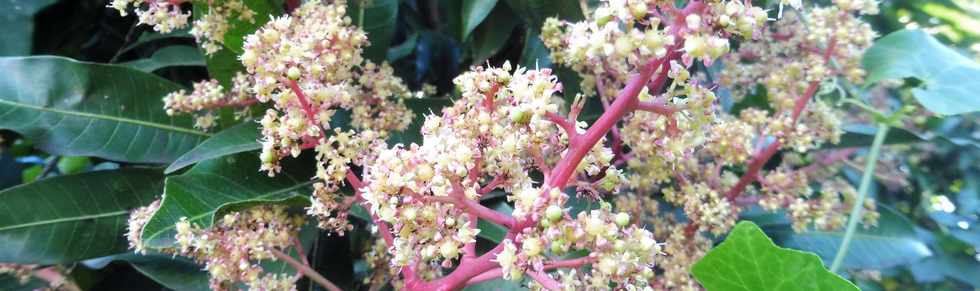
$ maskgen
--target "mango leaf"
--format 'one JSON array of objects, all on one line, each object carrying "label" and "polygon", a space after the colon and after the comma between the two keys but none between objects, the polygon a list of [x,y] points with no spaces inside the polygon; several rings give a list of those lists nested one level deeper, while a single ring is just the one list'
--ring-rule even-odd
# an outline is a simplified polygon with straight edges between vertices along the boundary
[{"label": "mango leaf", "polygon": [[241,153],[199,163],[184,174],[167,177],[164,188],[164,197],[159,210],[154,214],[145,227],[142,236],[148,246],[156,248],[171,246],[174,242],[175,224],[183,217],[187,217],[188,221],[201,227],[209,227],[216,217],[220,218],[224,213],[264,203],[276,203],[299,204],[308,203],[309,189],[313,182],[309,180],[312,170],[290,165],[301,162],[291,159],[284,160],[283,172],[270,179],[264,172],[258,172],[260,163],[255,153]]},{"label": "mango leaf", "polygon": [[921,85],[911,90],[913,95],[924,107],[939,114],[952,115],[980,111],[980,99],[975,94],[980,91],[980,65],[968,58],[945,46],[928,34],[920,30],[901,30],[892,33],[876,41],[866,52],[861,63],[869,73],[866,83],[869,84],[887,79],[915,78],[922,81]]},{"label": "mango leaf", "polygon": [[107,264],[112,261],[124,261],[128,263],[136,270],[158,283],[170,289],[175,290],[201,291],[210,290],[209,285],[209,276],[202,266],[188,259],[183,257],[160,253],[149,253],[142,255],[131,252],[96,259],[102,264]]},{"label": "mango leaf", "polygon": [[824,268],[819,258],[815,254],[777,247],[758,226],[751,222],[743,221],[737,224],[722,243],[710,251],[699,261],[693,265],[692,272],[698,281],[708,290],[716,291],[739,290],[751,291],[762,290],[858,290],[856,286]]},{"label": "mango leaf", "polygon": [[520,22],[514,13],[507,5],[497,5],[490,13],[486,20],[473,31],[473,38],[471,42],[473,58],[472,64],[480,65],[489,58],[497,53],[502,47],[506,45],[515,28]]},{"label": "mango leaf", "polygon": [[[399,5],[397,0],[375,0],[371,1],[348,1],[348,15],[352,18],[353,23],[361,27],[367,34],[370,45],[364,48],[363,55],[366,59],[379,63],[384,62],[395,31],[395,26],[398,14]],[[366,2],[370,5],[364,6],[360,6]]]},{"label": "mango leaf", "polygon": [[37,147],[51,154],[73,156],[93,156],[112,160],[139,163],[165,163],[173,160],[202,141],[208,134],[194,129],[188,116],[172,117],[164,114],[162,98],[165,94],[180,89],[178,85],[154,75],[119,66],[79,62],[67,58],[43,56],[32,57],[0,58],[0,70],[5,71],[5,78],[0,79],[0,129],[10,129],[18,132],[34,142]]},{"label": "mango leaf", "polygon": [[480,23],[484,21],[494,8],[497,3],[497,0],[462,0],[461,15],[460,13],[462,28],[460,39],[465,40],[470,34]]},{"label": "mango leaf", "polygon": [[467,291],[507,291],[530,290],[525,287],[519,282],[509,280],[501,279],[495,279],[467,286],[462,290]]},{"label": "mango leaf", "polygon": [[406,145],[412,143],[421,143],[422,139],[420,130],[427,114],[440,114],[443,107],[450,105],[452,101],[448,99],[430,98],[410,98],[405,100],[406,106],[413,111],[414,117],[412,122],[406,130],[398,132],[394,132],[388,139],[389,144],[401,143]]},{"label": "mango leaf", "polygon": [[257,122],[246,121],[232,127],[219,132],[210,138],[204,141],[193,149],[181,156],[166,169],[165,173],[169,174],[190,165],[201,161],[232,154],[260,149],[261,145],[258,141],[260,133]]},{"label": "mango leaf", "polygon": [[[245,70],[237,58],[243,53],[244,38],[248,35],[253,33],[268,21],[272,15],[279,15],[283,13],[281,7],[268,0],[244,0],[244,4],[255,13],[253,22],[239,20],[235,14],[228,21],[229,28],[224,37],[221,49],[213,54],[206,56],[206,63],[210,76],[220,82],[226,89],[231,87],[231,80],[237,72]],[[199,19],[209,12],[209,1],[194,1],[193,10],[194,19]]]},{"label": "mango leaf", "polygon": [[[236,55],[243,53],[243,48],[244,40],[246,36],[253,33],[260,27],[270,20],[270,16],[283,14],[282,8],[269,0],[244,0],[243,2],[247,8],[254,12],[254,21],[247,21],[238,19],[238,14],[233,14],[228,20],[228,31],[224,34],[223,43],[225,49],[231,50]],[[209,12],[210,7],[209,3],[213,1],[193,1],[193,15],[195,20],[200,19]],[[223,4],[224,0],[217,3]]]},{"label": "mango leaf", "polygon": [[[910,221],[894,210],[883,205],[879,205],[880,216],[877,227],[867,229],[859,227],[851,241],[847,255],[844,259],[843,267],[853,269],[882,269],[914,262],[933,255],[927,245],[923,242],[917,239],[914,226]],[[789,234],[782,244],[786,247],[817,253],[826,262],[832,262],[843,239],[844,229],[837,231],[810,231],[801,233]]]},{"label": "mango leaf", "polygon": [[181,45],[163,47],[152,54],[151,58],[140,59],[119,64],[146,72],[152,72],[162,68],[176,66],[205,66],[205,59],[199,50],[193,47]]},{"label": "mango leaf", "polygon": [[0,7],[4,13],[0,20],[0,26],[4,27],[4,33],[0,35],[0,56],[8,56],[29,55],[32,49],[34,26],[34,17],[36,13],[48,6],[58,2],[57,0],[33,0],[29,1],[7,0],[1,0]]},{"label": "mango leaf", "polygon": [[128,243],[124,235],[130,210],[150,203],[163,187],[163,175],[158,170],[135,168],[88,172],[82,174],[58,176],[7,189],[0,193],[0,239],[0,262],[43,264],[68,263],[127,251]]}]

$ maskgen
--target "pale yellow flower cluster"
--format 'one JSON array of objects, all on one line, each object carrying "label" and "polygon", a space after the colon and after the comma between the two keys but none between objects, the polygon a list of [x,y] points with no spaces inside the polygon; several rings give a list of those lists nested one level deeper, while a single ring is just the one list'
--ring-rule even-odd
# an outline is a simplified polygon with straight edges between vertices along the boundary
[{"label": "pale yellow flower cluster", "polygon": [[284,206],[265,205],[254,207],[244,211],[226,214],[209,228],[203,229],[183,218],[176,224],[177,254],[189,257],[204,264],[210,276],[212,289],[221,290],[243,283],[253,290],[291,290],[295,288],[292,275],[267,273],[259,263],[264,260],[276,260],[272,252],[277,249],[284,249],[292,245],[292,239],[297,237],[300,228],[306,221],[301,215],[289,214]]},{"label": "pale yellow flower cluster", "polygon": [[152,26],[154,30],[163,33],[169,33],[176,29],[185,28],[192,13],[182,11],[180,4],[187,1],[159,0],[112,0],[109,7],[118,10],[121,16],[127,16],[130,7],[135,8],[135,12],[139,20],[139,24],[143,24]]}]

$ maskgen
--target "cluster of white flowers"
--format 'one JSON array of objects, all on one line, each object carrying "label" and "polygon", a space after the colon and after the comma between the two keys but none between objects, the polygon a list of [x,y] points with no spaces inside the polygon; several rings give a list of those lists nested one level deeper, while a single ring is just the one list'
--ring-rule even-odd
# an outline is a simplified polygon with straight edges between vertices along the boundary
[{"label": "cluster of white flowers", "polygon": [[152,26],[154,30],[163,33],[169,33],[176,29],[186,28],[191,13],[185,12],[180,8],[181,3],[188,2],[184,0],[112,0],[109,6],[119,11],[120,15],[124,16],[128,15],[128,10],[131,6],[135,8],[135,12],[139,19],[139,23]]}]

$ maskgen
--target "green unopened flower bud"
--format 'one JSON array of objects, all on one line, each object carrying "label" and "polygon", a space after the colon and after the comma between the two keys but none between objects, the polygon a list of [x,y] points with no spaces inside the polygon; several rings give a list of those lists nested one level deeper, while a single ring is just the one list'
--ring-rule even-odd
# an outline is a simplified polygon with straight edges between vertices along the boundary
[{"label": "green unopened flower bud", "polygon": [[291,80],[297,80],[300,78],[301,74],[300,70],[296,67],[290,67],[287,72],[287,77]]},{"label": "green unopened flower bud", "polygon": [[608,8],[604,7],[600,7],[595,10],[594,14],[596,23],[599,25],[597,26],[602,26],[609,22],[611,19],[612,21],[613,16],[611,12]]},{"label": "green unopened flower bud", "polygon": [[263,163],[270,163],[274,162],[276,158],[274,153],[270,151],[264,151],[260,154],[260,158]]},{"label": "green unopened flower bud", "polygon": [[615,217],[615,223],[621,227],[624,227],[629,224],[630,220],[630,215],[624,212],[619,212]]},{"label": "green unopened flower bud", "polygon": [[648,11],[648,8],[645,2],[635,2],[630,5],[629,4],[629,9],[632,16],[638,19],[641,19],[645,17]]},{"label": "green unopened flower bud", "polygon": [[550,247],[552,253],[559,254],[564,252],[564,242],[560,240],[556,240],[551,242]]},{"label": "green unopened flower bud", "polygon": [[512,121],[517,124],[521,124],[521,125],[529,123],[531,118],[531,114],[528,110],[515,108],[511,110],[509,116]]},{"label": "green unopened flower bud", "polygon": [[450,258],[448,259],[455,258],[458,254],[458,248],[454,242],[450,241],[445,241],[440,247],[440,254],[445,258]]},{"label": "green unopened flower bud", "polygon": [[563,211],[562,210],[559,206],[555,205],[549,205],[546,209],[545,213],[548,220],[556,222],[562,218]]}]

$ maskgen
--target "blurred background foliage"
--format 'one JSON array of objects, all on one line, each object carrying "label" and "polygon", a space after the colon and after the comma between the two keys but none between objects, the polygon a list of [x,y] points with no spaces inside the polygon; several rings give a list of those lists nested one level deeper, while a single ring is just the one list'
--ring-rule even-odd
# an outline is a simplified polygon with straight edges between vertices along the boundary
[{"label": "blurred background foliage", "polygon": [[[980,172],[980,118],[976,113],[947,117],[920,114],[890,134],[872,192],[882,212],[881,228],[860,232],[845,263],[846,275],[865,290],[974,290],[980,288]],[[452,78],[473,65],[499,65],[507,61],[529,67],[551,67],[547,50],[537,36],[543,19],[552,15],[568,20],[584,19],[579,1],[531,0],[426,0],[373,0],[360,22],[366,30],[386,30],[387,46],[372,37],[374,44],[365,54],[374,61],[388,61],[413,90],[421,90],[424,84],[435,85],[440,96],[453,94]],[[207,60],[195,46],[193,37],[183,30],[163,36],[135,23],[135,16],[121,17],[102,0],[0,0],[0,23],[7,31],[0,35],[0,56],[55,55],[91,62],[120,64],[156,74],[184,86],[208,77]],[[887,0],[880,3],[882,13],[867,18],[881,36],[901,29],[923,29],[971,59],[980,59],[980,0],[903,1]],[[51,156],[35,147],[33,141],[8,130],[0,130],[0,189],[55,176],[122,167],[128,164],[91,157]],[[157,266],[152,260],[141,261],[104,258],[64,266],[79,285],[87,290],[162,290],[168,270],[195,270],[184,265]],[[367,233],[362,228],[346,237],[319,235],[311,255],[319,270],[339,285],[355,288],[368,271],[359,254],[365,247]],[[779,245],[816,252],[829,264],[842,233],[824,232],[793,233],[783,215],[749,210],[742,217],[757,222]],[[865,147],[871,140],[870,123],[849,124],[843,143]],[[578,93],[577,76],[566,68],[554,67],[565,87],[566,100]],[[910,100],[908,90],[882,89],[878,97],[887,100]],[[5,276],[0,278],[0,290],[12,290],[44,285],[36,281],[22,286]],[[845,174],[856,184],[860,174],[860,166],[845,165]],[[498,281],[470,287],[475,290],[514,287]],[[927,256],[890,252],[912,248]],[[418,113],[436,109],[431,104],[415,108]],[[733,110],[754,105],[749,103],[732,105]]]}]

